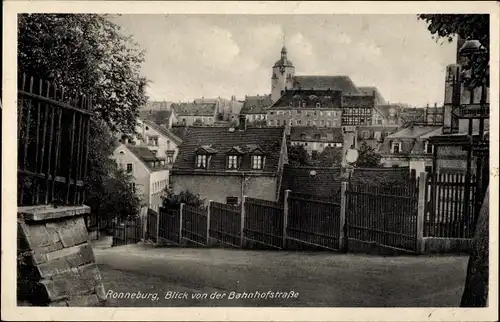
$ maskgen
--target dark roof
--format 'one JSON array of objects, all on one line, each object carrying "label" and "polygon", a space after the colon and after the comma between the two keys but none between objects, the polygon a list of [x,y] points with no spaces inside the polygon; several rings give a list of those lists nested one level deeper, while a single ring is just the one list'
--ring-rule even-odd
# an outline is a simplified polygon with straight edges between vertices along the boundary
[{"label": "dark roof", "polygon": [[342,107],[356,107],[369,108],[373,108],[375,104],[375,97],[372,95],[358,94],[352,95],[348,95],[344,93],[342,95]]},{"label": "dark roof", "polygon": [[361,93],[351,80],[349,76],[294,76],[293,88],[312,89],[321,89],[325,90],[330,89],[335,90],[339,90],[346,94],[361,94]]},{"label": "dark roof", "polygon": [[369,95],[373,95],[374,92],[375,94],[375,105],[386,105],[387,103],[381,94],[377,87],[371,86],[361,86],[363,87],[358,87],[359,91],[363,94]]},{"label": "dark roof", "polygon": [[194,103],[174,103],[171,107],[175,112],[179,116],[213,116],[215,112],[216,107],[216,103],[204,103],[200,104]]},{"label": "dark roof", "polygon": [[172,103],[173,102],[163,101],[148,101],[142,108],[142,110],[165,110],[169,109]]},{"label": "dark roof", "polygon": [[290,141],[298,141],[321,142],[326,142],[343,143],[343,136],[341,128],[332,128],[310,127],[291,127],[290,136]]},{"label": "dark roof", "polygon": [[304,108],[317,108],[315,103],[320,103],[320,109],[325,109],[340,108],[341,106],[342,93],[338,90],[312,90],[308,89],[298,90],[300,89],[287,91],[272,105],[271,109],[296,109],[304,106],[300,105],[304,103],[306,104]]},{"label": "dark roof", "polygon": [[399,117],[403,120],[407,119],[409,120],[425,122],[425,109],[423,108],[401,108],[399,113]]},{"label": "dark roof", "polygon": [[273,128],[249,128],[241,131],[237,129],[232,132],[230,132],[228,127],[186,127],[184,130],[184,140],[179,149],[179,153],[173,167],[174,170],[195,170],[195,151],[200,148],[207,146],[215,152],[209,166],[209,170],[217,170],[222,171],[226,170],[226,160],[227,152],[236,147],[244,154],[240,169],[246,171],[251,171],[250,166],[250,159],[248,154],[258,148],[266,155],[264,171],[271,172],[276,172],[279,164],[281,146],[284,133],[284,128],[279,127]]},{"label": "dark roof", "polygon": [[157,122],[165,122],[165,124],[172,115],[172,111],[170,110],[140,110],[139,112],[139,116],[141,119],[150,120],[156,123]]},{"label": "dark roof", "polygon": [[165,127],[157,124],[152,121],[147,120],[143,120],[143,123],[149,126],[161,134],[169,138],[175,142],[177,144],[178,144],[182,143],[182,139],[180,138]]},{"label": "dark roof", "polygon": [[138,158],[150,169],[148,170],[155,171],[163,170],[167,167],[163,166],[163,167],[154,166],[153,167],[152,162],[158,162],[164,159],[159,158],[150,150],[146,147],[144,146],[130,145],[126,145],[127,148]]},{"label": "dark roof", "polygon": [[256,96],[246,96],[246,98],[242,108],[240,111],[240,114],[262,114],[266,113],[266,109],[272,105],[272,101],[270,97],[270,95],[258,95]]}]

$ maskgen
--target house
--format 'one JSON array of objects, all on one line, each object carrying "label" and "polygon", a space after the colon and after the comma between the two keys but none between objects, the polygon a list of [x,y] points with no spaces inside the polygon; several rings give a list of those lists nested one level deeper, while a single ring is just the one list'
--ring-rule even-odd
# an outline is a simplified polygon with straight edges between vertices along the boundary
[{"label": "house", "polygon": [[419,170],[423,170],[420,168],[430,167],[432,164],[432,151],[433,147],[424,135],[440,129],[440,126],[421,126],[415,125],[401,130],[386,137],[380,150],[382,157],[381,163],[386,167],[409,167],[411,168],[412,161],[424,161],[424,165],[422,167],[419,162]]},{"label": "house", "polygon": [[272,104],[271,95],[259,95],[255,96],[246,96],[242,107],[239,115],[244,115],[245,117],[246,124],[250,126],[267,126],[267,110]]},{"label": "house", "polygon": [[195,125],[204,126],[210,126],[214,124],[217,119],[217,116],[219,112],[217,102],[203,103],[191,102],[193,103],[175,103],[170,107],[174,110],[175,116],[177,120],[177,124],[187,126]]},{"label": "house", "polygon": [[267,111],[267,116],[268,126],[286,126],[309,127],[313,126],[324,127],[339,127],[341,124],[341,110],[342,92],[339,90],[319,90],[309,89],[307,90],[296,89],[285,92]]},{"label": "house", "polygon": [[399,129],[399,125],[395,124],[396,125],[370,125],[360,126],[356,127],[356,132],[357,146],[359,147],[361,142],[365,142],[369,146],[373,148],[377,153],[382,146],[385,138],[390,135],[397,132]]},{"label": "house", "polygon": [[198,98],[194,100],[194,103],[199,104],[216,104],[217,114],[216,121],[230,122],[234,120],[234,122],[238,122],[238,116],[243,106],[243,102],[238,101],[234,95],[230,99],[220,98],[222,97],[214,98]]},{"label": "house", "polygon": [[291,145],[302,145],[310,155],[321,153],[327,147],[335,147],[342,148],[344,140],[341,128],[330,128],[308,127],[292,127],[290,130],[290,135],[289,139]]},{"label": "house", "polygon": [[143,144],[160,158],[165,159],[167,164],[173,164],[178,154],[178,147],[183,141],[169,129],[164,126],[156,124],[155,122],[148,120],[142,120],[138,119],[137,124],[136,131]]},{"label": "house", "polygon": [[158,211],[162,201],[161,197],[165,188],[169,183],[169,166],[165,164],[165,159],[159,157],[145,146],[143,146],[120,143],[114,150],[112,157],[117,163],[118,167],[124,170],[133,177],[133,184],[136,191],[143,199],[149,208]]},{"label": "house", "polygon": [[341,126],[354,126],[371,125],[373,117],[375,102],[375,94],[348,94],[342,93],[341,107],[342,111]]},{"label": "house", "polygon": [[171,110],[140,110],[139,113],[139,117],[144,120],[149,120],[157,124],[164,126],[169,129],[175,124],[178,122],[176,118],[175,113]]},{"label": "house", "polygon": [[240,202],[243,195],[273,201],[278,198],[282,175],[283,167],[287,160],[285,129],[281,127],[271,128],[256,128],[243,126],[239,128],[205,127],[186,127],[184,135],[184,139],[171,172],[171,187],[176,194],[187,190],[199,195],[207,201],[211,200],[224,203],[229,199],[237,198]]},{"label": "house", "polygon": [[366,95],[375,94],[375,106],[379,106],[388,105],[388,104],[381,94],[377,87],[373,86],[361,86],[357,88],[361,93]]},{"label": "house", "polygon": [[399,116],[400,106],[391,104],[392,105],[375,105],[373,109],[372,118],[371,124],[379,126],[380,125],[399,125],[400,123]]}]

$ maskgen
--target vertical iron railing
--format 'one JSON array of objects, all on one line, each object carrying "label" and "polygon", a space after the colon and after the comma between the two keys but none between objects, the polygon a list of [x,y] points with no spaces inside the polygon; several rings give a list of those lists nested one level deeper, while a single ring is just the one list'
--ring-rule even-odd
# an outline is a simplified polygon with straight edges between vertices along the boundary
[{"label": "vertical iron railing", "polygon": [[87,172],[87,164],[89,145],[89,128],[91,113],[91,98],[84,96],[73,98],[68,97],[63,87],[59,87],[55,84],[22,74],[19,76],[18,85],[18,188],[17,198],[19,206],[48,204],[70,205],[82,205],[85,199],[84,190],[84,183]]}]

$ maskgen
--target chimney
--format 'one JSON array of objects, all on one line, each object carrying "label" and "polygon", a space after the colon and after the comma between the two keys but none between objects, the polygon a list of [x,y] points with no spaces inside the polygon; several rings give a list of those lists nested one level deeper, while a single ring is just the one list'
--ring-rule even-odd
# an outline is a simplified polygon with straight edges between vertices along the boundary
[{"label": "chimney", "polygon": [[435,108],[437,108],[437,102],[435,102],[434,105]]},{"label": "chimney", "polygon": [[242,131],[246,130],[247,125],[246,124],[246,116],[241,114],[239,116],[239,130]]}]

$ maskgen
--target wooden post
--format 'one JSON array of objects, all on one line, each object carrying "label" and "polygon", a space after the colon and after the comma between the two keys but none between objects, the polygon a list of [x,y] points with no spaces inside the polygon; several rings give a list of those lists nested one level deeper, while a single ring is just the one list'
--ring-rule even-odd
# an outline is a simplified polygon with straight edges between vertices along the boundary
[{"label": "wooden post", "polygon": [[287,244],[287,231],[288,223],[289,209],[289,205],[288,201],[289,199],[289,195],[291,192],[291,190],[287,189],[286,191],[285,189],[284,200],[284,205],[283,224],[283,240],[282,245],[284,249],[286,248]]},{"label": "wooden post", "polygon": [[210,218],[211,210],[212,200],[209,200],[207,211],[207,218],[206,235],[206,242],[207,246],[210,246]]},{"label": "wooden post", "polygon": [[240,230],[240,247],[243,248],[245,244],[244,243],[244,227],[245,215],[245,211],[246,195],[243,195],[241,202],[241,211]]},{"label": "wooden post", "polygon": [[182,225],[183,220],[184,210],[184,203],[182,203],[180,204],[179,221],[179,245],[182,245],[182,229],[183,223]]},{"label": "wooden post", "polygon": [[348,183],[344,181],[344,182],[341,183],[341,205],[340,212],[339,233],[339,250],[344,250],[346,246],[345,226],[346,222],[347,202],[347,187]]},{"label": "wooden post", "polygon": [[419,178],[419,183],[418,200],[417,225],[417,232],[416,239],[417,245],[416,249],[417,253],[422,253],[425,251],[424,232],[424,228],[426,205],[426,194],[427,172],[421,172]]}]

